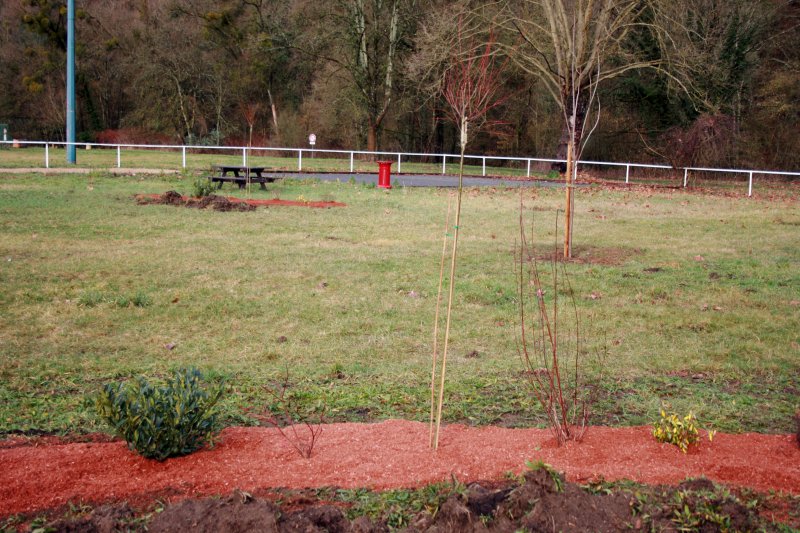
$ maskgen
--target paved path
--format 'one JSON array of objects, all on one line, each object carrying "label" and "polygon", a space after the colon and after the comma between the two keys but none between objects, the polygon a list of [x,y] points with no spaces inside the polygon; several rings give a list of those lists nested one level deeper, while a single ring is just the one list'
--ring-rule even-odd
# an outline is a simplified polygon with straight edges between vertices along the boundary
[{"label": "paved path", "polygon": [[37,167],[35,168],[0,168],[0,174],[18,174],[39,173],[48,175],[65,174],[88,174],[94,172],[105,172],[116,175],[135,175],[139,174],[154,175],[174,175],[179,174],[179,171],[174,169],[132,168],[94,168],[72,167],[46,168]]},{"label": "paved path", "polygon": [[[392,187],[458,187],[458,177],[450,175],[393,174],[391,178]],[[465,176],[463,182],[464,187],[489,187],[493,186],[512,187],[558,187],[563,185],[561,181],[539,180],[524,180],[481,177],[469,177]],[[334,181],[347,182],[353,180],[358,183],[377,183],[378,174],[320,173],[278,173],[272,174],[265,172],[265,175],[297,178],[301,179],[305,177],[318,179],[326,181]]]},{"label": "paved path", "polygon": [[[0,174],[40,173],[49,175],[58,174],[85,174],[93,172],[107,172],[117,175],[135,175],[140,174],[159,175],[178,174],[177,170],[169,169],[121,168],[97,169],[70,167],[56,168],[0,168]],[[275,173],[264,172],[264,176],[275,176],[281,178],[310,179],[319,179],[325,181],[333,181],[348,182],[352,179],[357,183],[372,183],[377,184],[377,173],[354,173],[285,172]],[[449,175],[393,174],[391,180],[393,187],[458,187],[458,176]],[[465,176],[463,184],[467,187],[563,187],[563,182],[559,180],[524,180],[483,177],[469,177]]]}]

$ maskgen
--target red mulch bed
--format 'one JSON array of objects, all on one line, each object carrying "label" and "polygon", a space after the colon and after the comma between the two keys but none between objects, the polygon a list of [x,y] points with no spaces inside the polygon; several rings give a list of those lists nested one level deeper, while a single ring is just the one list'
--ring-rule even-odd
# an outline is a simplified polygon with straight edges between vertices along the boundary
[{"label": "red mulch bed", "polygon": [[718,483],[764,491],[776,490],[800,495],[800,451],[794,435],[717,434],[712,442],[705,440],[684,455],[673,445],[656,443],[649,427],[616,428],[591,427],[581,443],[571,443],[559,448],[548,430],[450,425],[443,429],[438,452],[428,450],[428,425],[399,419],[373,424],[342,423],[326,425],[311,459],[303,459],[274,428],[225,428],[216,447],[162,462],[145,459],[130,451],[123,441],[54,443],[52,439],[17,439],[0,444],[0,516],[48,510],[72,502],[142,501],[153,496],[172,501],[193,497],[230,493],[234,489],[257,491],[267,488],[300,488],[333,486],[343,488],[367,487],[375,489],[408,488],[457,478],[460,482],[501,479],[507,471],[521,472],[526,461],[543,461],[566,473],[568,481],[629,479],[647,484],[675,484],[689,477],[704,476]]}]

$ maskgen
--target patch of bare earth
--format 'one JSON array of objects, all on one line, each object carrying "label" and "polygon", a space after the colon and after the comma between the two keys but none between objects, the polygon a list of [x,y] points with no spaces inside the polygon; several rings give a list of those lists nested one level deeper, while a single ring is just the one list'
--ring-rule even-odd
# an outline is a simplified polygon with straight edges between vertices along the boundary
[{"label": "patch of bare earth", "polygon": [[[543,467],[528,472],[518,481],[507,481],[498,485],[490,483],[472,483],[464,487],[442,487],[434,498],[435,510],[412,511],[400,518],[396,510],[391,525],[406,532],[423,531],[440,533],[542,531],[581,532],[614,532],[628,530],[674,531],[676,524],[673,501],[680,499],[691,511],[690,519],[697,530],[714,531],[716,516],[703,516],[703,508],[719,509],[729,531],[770,531],[771,525],[733,497],[716,494],[712,482],[701,479],[683,483],[677,488],[643,488],[637,495],[623,491],[593,493],[565,480],[563,476]],[[385,516],[360,515],[348,518],[348,503],[341,501],[322,501],[318,497],[286,494],[264,499],[238,490],[223,498],[186,500],[166,508],[146,524],[149,532],[199,531],[208,532],[238,532],[253,531],[276,532],[389,532],[389,519]],[[96,531],[112,525],[121,530],[129,530],[133,511],[126,505],[101,507],[87,516],[57,521],[48,525],[55,531]]]},{"label": "patch of bare earth", "polygon": [[[573,246],[572,255],[568,262],[579,264],[589,264],[611,266],[617,266],[623,264],[636,255],[641,253],[641,250],[633,248],[615,247],[597,247],[589,245],[577,245]],[[536,259],[545,263],[564,261],[562,249],[557,250],[543,251],[537,254]]]},{"label": "patch of bare earth", "polygon": [[320,208],[345,207],[345,204],[331,201],[295,201],[275,199],[270,200],[256,199],[244,199],[214,195],[210,195],[200,198],[184,196],[175,191],[168,191],[162,195],[152,194],[139,194],[134,197],[139,205],[155,204],[180,206],[203,209],[208,208],[218,211],[251,211],[260,206],[286,206]]}]

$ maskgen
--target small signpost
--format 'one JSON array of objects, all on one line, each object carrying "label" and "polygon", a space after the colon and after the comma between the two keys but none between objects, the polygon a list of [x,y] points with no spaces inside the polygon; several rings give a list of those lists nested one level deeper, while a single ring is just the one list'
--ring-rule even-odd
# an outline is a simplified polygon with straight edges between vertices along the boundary
[{"label": "small signpost", "polygon": [[313,133],[311,133],[308,138],[308,141],[311,147],[312,153],[312,158],[314,157],[314,153],[313,150],[316,143],[316,135]]}]

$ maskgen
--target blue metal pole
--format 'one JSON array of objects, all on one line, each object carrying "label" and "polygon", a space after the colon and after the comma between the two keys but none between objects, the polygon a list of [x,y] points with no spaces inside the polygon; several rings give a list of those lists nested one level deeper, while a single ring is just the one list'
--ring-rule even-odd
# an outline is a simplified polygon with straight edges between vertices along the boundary
[{"label": "blue metal pole", "polygon": [[75,84],[75,11],[74,0],[68,0],[67,15],[67,91],[66,114],[66,135],[67,139],[66,156],[67,163],[76,164],[76,107]]}]

